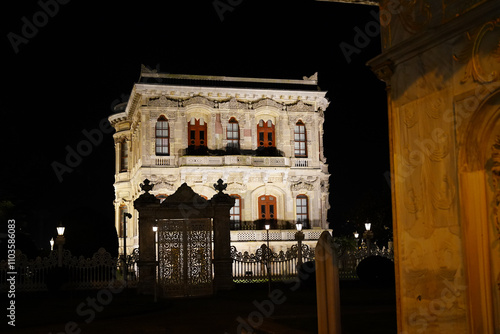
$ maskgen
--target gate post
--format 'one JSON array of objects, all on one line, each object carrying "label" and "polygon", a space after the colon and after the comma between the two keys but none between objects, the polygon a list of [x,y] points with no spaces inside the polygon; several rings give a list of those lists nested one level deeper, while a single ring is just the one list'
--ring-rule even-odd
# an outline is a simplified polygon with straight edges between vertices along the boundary
[{"label": "gate post", "polygon": [[230,196],[222,192],[227,186],[220,178],[217,184],[214,184],[214,188],[219,192],[210,199],[214,212],[213,224],[214,234],[214,258],[213,262],[214,266],[214,287],[215,291],[222,290],[228,290],[233,288],[232,267],[232,261],[230,247],[230,209],[234,206],[235,200]]},{"label": "gate post", "polygon": [[152,228],[155,222],[155,210],[158,206],[160,202],[156,197],[148,192],[154,187],[147,178],[141,186],[141,188],[146,192],[134,201],[134,206],[139,212],[139,261],[137,262],[139,273],[138,292],[145,294],[153,294],[154,292],[156,276],[156,261],[155,236]]},{"label": "gate post", "polygon": [[341,334],[340,301],[338,267],[338,261],[336,251],[333,244],[333,239],[328,231],[324,231],[320,236],[315,251],[316,283],[317,305],[318,329],[318,333]]}]

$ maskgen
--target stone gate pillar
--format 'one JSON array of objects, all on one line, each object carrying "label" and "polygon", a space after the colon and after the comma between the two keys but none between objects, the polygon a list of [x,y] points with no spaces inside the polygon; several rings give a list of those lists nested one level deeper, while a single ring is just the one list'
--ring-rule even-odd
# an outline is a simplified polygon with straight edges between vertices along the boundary
[{"label": "stone gate pillar", "polygon": [[148,192],[153,189],[153,185],[150,185],[150,181],[146,179],[140,187],[146,192],[134,201],[134,206],[139,212],[139,259],[138,264],[139,274],[138,293],[153,294],[155,285],[156,275],[156,259],[155,238],[154,233],[152,228],[155,223],[155,211],[160,202],[156,197]]},{"label": "stone gate pillar", "polygon": [[233,287],[232,270],[232,260],[230,252],[230,210],[234,205],[235,200],[230,196],[222,192],[227,186],[220,178],[217,184],[214,184],[214,187],[218,192],[210,201],[214,211],[213,223],[214,235],[214,257],[213,261],[214,269],[214,291],[231,289]]}]

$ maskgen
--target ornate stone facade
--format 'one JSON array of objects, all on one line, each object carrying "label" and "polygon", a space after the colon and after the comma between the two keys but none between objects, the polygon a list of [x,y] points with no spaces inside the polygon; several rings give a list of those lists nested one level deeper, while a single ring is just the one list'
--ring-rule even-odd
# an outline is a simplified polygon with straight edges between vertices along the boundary
[{"label": "ornate stone facade", "polygon": [[[417,0],[411,1],[381,0],[372,2],[379,5],[379,19],[366,23],[365,30],[372,38],[375,30],[380,31],[382,54],[369,62],[370,67],[387,84],[395,256],[398,333],[500,333],[500,240],[498,210],[500,201],[498,165],[500,126],[500,3],[496,0]],[[360,3],[356,0],[327,0],[327,1]]]},{"label": "ornate stone facade", "polygon": [[[318,89],[316,77],[293,80],[195,76],[154,73],[143,70],[139,81],[134,85],[128,102],[108,118],[116,131],[114,135],[116,156],[115,193],[116,226],[122,243],[124,233],[123,214],[127,210],[133,217],[127,221],[127,254],[138,245],[138,215],[132,204],[141,194],[140,183],[146,178],[156,185],[151,193],[162,199],[174,193],[181,184],[186,183],[197,193],[206,198],[211,198],[216,192],[212,185],[221,178],[227,185],[226,193],[239,197],[239,206],[232,214],[232,244],[240,251],[255,251],[262,243],[262,205],[272,217],[272,230],[293,231],[298,215],[304,220],[305,228],[321,231],[328,228],[327,218],[329,173],[323,151],[323,134],[324,112],[329,104],[324,92]],[[295,243],[293,234],[282,233],[273,246],[276,251],[285,250]],[[308,233],[314,239],[303,242],[312,246],[320,233]]]},{"label": "ornate stone facade", "polygon": [[390,132],[393,211],[395,239],[396,288],[398,297],[398,333],[498,333],[500,329],[500,247],[497,215],[498,199],[498,137],[500,133],[500,61],[500,4],[496,1],[449,1],[427,0],[397,3],[387,0],[380,2],[381,14],[393,10],[391,17],[381,26],[383,53],[368,63],[387,85]]}]

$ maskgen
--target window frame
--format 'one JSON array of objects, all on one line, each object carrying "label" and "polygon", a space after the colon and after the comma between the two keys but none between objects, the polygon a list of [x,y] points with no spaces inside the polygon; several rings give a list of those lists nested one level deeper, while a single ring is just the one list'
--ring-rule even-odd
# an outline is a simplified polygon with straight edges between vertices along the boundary
[{"label": "window frame", "polygon": [[[155,127],[155,154],[158,156],[170,156],[170,129],[168,120],[165,116],[161,115],[157,120]],[[161,124],[166,124],[166,128],[159,128],[159,125],[163,125]],[[166,131],[166,136],[161,132]]]},{"label": "window frame", "polygon": [[[275,125],[271,120],[267,120],[265,123],[262,119],[258,121],[257,128],[257,141],[258,147],[276,147]],[[271,136],[271,140],[270,141],[269,136]]]},{"label": "window frame", "polygon": [[128,156],[129,158],[128,152],[129,154],[128,144],[126,139],[123,139],[120,143],[119,162],[119,172],[127,172],[128,170]]},{"label": "window frame", "polygon": [[[305,124],[300,120],[295,124],[294,131],[294,156],[297,158],[306,158],[308,157],[307,146],[307,133]],[[298,145],[299,147],[296,146]]]},{"label": "window frame", "polygon": [[[309,224],[309,199],[307,195],[303,194],[300,194],[296,196],[295,200],[296,218],[296,222],[301,222],[304,226],[308,226]],[[300,199],[300,203],[299,205],[299,201]]]},{"label": "window frame", "polygon": [[[271,195],[263,194],[265,195],[260,195],[258,198],[258,214],[259,220],[277,220],[277,199],[275,196]],[[264,206],[264,211],[262,210],[263,208]]]},{"label": "window frame", "polygon": [[[240,195],[234,194],[229,195],[235,199],[235,204],[230,210],[230,221],[231,227],[238,229],[241,223],[242,211],[242,199]],[[239,212],[234,213],[236,207],[238,211]],[[233,218],[237,217],[237,219]]]},{"label": "window frame", "polygon": [[[229,119],[228,124],[226,131],[227,148],[232,149],[239,149],[240,145],[240,130],[239,123],[234,116]],[[232,128],[236,125],[236,129]],[[230,126],[231,124],[231,128],[230,130]]]},{"label": "window frame", "polygon": [[[193,117],[188,121],[188,146],[196,149],[204,147],[205,149],[207,146],[208,136],[207,131],[208,127],[207,126],[207,122],[205,122],[203,118],[197,119]],[[203,125],[200,125],[201,121],[203,121]],[[194,124],[191,123],[194,118]]]}]

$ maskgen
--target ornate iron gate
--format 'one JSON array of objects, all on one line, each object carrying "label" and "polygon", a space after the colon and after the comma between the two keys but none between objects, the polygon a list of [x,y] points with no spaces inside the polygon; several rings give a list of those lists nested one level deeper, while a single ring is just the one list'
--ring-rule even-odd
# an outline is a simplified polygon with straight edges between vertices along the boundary
[{"label": "ornate iron gate", "polygon": [[212,218],[200,218],[198,219],[166,219],[158,221],[158,254],[159,264],[158,283],[165,296],[172,297],[179,297],[209,295],[213,293],[212,270]]}]

